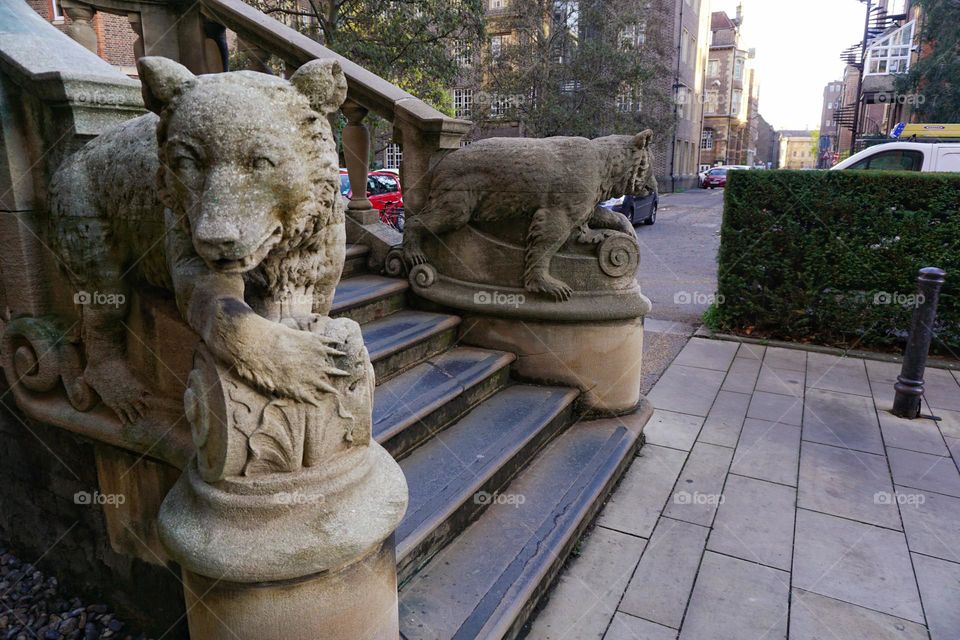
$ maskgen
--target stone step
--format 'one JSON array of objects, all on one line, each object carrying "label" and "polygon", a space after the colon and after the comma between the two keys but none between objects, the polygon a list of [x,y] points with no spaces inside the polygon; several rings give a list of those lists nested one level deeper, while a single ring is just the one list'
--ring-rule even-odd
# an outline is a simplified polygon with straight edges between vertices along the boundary
[{"label": "stone step", "polygon": [[489,507],[482,515],[402,586],[400,593],[400,621],[402,637],[408,640],[431,639],[516,638],[537,602],[556,575],[576,541],[635,454],[642,427],[650,409],[646,406],[632,416],[579,423],[565,431],[537,456],[519,477],[501,491],[499,501]]},{"label": "stone step", "polygon": [[367,258],[369,253],[369,249],[366,245],[354,244],[347,244],[344,268],[341,277],[342,280],[365,274],[368,272],[367,265]]},{"label": "stone step", "polygon": [[405,296],[409,285],[406,280],[373,275],[361,275],[342,279],[336,288],[331,313],[332,317],[348,317],[361,324],[367,323],[389,315],[405,307]]},{"label": "stone step", "polygon": [[509,377],[509,366],[515,359],[514,354],[473,348],[457,347],[423,362],[379,386],[375,392],[373,414],[373,436],[396,458],[400,458],[419,444],[451,423],[482,401],[505,386]]},{"label": "stone step", "polygon": [[450,348],[456,340],[456,335],[461,319],[457,316],[404,309],[383,318],[361,325],[361,332],[374,367],[377,383],[380,384],[427,359]]},{"label": "stone step", "polygon": [[415,450],[401,462],[410,492],[410,502],[405,518],[396,531],[398,566],[398,577],[401,582],[426,562],[481,513],[489,505],[483,497],[496,493],[516,475],[541,448],[571,422],[573,404],[580,392],[570,388],[516,385],[507,388],[488,399],[460,420]]}]

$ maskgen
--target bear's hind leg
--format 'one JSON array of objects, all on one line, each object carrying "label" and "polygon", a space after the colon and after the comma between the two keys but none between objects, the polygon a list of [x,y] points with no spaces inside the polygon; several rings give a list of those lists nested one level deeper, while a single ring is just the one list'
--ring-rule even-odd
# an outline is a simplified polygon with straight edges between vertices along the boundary
[{"label": "bear's hind leg", "polygon": [[423,238],[430,236],[439,236],[464,226],[470,221],[472,207],[470,203],[463,201],[467,194],[460,194],[459,199],[452,197],[430,199],[422,211],[406,219],[405,223],[403,249],[405,258],[411,266],[428,262],[422,247]]},{"label": "bear's hind leg", "polygon": [[103,221],[95,218],[75,218],[68,215],[59,221],[57,232],[61,257],[68,270],[69,279],[75,290],[74,301],[81,305],[81,329],[86,361],[83,379],[100,397],[103,402],[124,422],[128,423],[143,415],[147,407],[147,391],[139,382],[129,366],[126,353],[127,316],[129,293],[121,272],[121,258],[111,251],[110,232]]}]

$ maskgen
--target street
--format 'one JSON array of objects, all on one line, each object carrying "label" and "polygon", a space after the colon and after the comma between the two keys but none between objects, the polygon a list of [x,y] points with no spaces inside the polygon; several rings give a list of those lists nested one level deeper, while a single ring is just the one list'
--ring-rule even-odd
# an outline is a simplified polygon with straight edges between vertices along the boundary
[{"label": "street", "polygon": [[719,246],[719,235],[723,202],[723,189],[709,190],[696,189],[684,193],[661,194],[656,225],[638,225],[636,229],[641,251],[639,281],[643,292],[654,304],[649,318],[698,326],[703,313],[714,300],[716,285],[716,258]]},{"label": "street", "polygon": [[636,230],[641,252],[639,279],[642,291],[652,302],[652,310],[645,320],[645,334],[642,391],[648,392],[701,322],[702,314],[713,301],[716,288],[716,258],[719,246],[719,232],[722,213],[723,190],[705,190],[697,189],[682,193],[661,195],[657,221],[653,226],[637,225]]}]

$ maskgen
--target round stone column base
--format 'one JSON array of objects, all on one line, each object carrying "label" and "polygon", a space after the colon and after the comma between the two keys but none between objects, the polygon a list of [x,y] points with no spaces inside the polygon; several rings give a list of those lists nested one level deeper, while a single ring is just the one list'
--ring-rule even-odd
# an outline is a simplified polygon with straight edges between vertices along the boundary
[{"label": "round stone column base", "polygon": [[580,406],[591,413],[603,415],[620,415],[634,411],[641,399],[643,332],[643,317],[621,320],[568,323],[510,319],[480,316],[467,316],[461,326],[461,340],[465,343],[481,347],[515,352],[518,357],[512,368],[520,378],[544,384],[557,384],[579,388],[583,393]]},{"label": "round stone column base", "polygon": [[377,551],[350,565],[297,580],[262,583],[241,583],[218,581],[186,570],[182,572],[191,638],[206,640],[318,640],[396,640],[399,636],[395,548],[392,534]]}]

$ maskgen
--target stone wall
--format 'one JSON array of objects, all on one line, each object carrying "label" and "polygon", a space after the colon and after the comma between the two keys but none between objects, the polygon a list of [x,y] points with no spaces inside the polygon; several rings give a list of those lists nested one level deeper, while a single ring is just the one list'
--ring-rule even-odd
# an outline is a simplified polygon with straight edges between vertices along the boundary
[{"label": "stone wall", "polygon": [[[134,627],[142,629],[152,637],[187,638],[186,621],[178,568],[161,566],[116,553],[111,547],[104,510],[116,507],[85,504],[82,496],[92,496],[99,488],[94,442],[63,430],[31,421],[16,410],[5,394],[5,403],[0,403],[0,514],[0,538],[14,550],[22,560],[32,562],[49,574],[56,576],[69,591],[92,601],[107,603]],[[125,496],[125,500],[137,500],[138,496]]]}]

